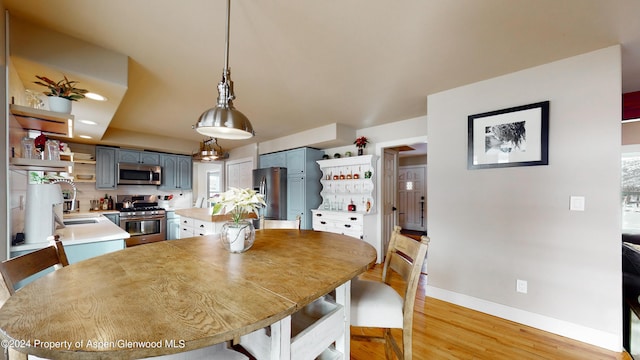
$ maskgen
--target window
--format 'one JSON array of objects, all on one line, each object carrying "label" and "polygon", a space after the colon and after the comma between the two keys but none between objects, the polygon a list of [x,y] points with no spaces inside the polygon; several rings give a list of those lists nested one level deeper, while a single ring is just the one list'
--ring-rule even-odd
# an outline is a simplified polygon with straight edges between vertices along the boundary
[{"label": "window", "polygon": [[406,181],[405,185],[406,189],[404,189],[410,191],[414,189],[414,182],[412,181]]},{"label": "window", "polygon": [[623,232],[630,229],[632,233],[640,230],[640,153],[623,153],[621,166],[622,170],[621,183],[622,225]]}]

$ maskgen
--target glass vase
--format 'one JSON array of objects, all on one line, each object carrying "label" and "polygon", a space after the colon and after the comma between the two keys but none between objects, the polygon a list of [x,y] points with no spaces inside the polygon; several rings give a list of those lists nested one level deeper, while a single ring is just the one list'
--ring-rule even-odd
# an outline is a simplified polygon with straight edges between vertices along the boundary
[{"label": "glass vase", "polygon": [[225,249],[233,253],[241,253],[251,248],[255,240],[255,230],[251,221],[241,220],[238,222],[228,221],[223,224],[221,231],[220,239]]},{"label": "glass vase", "polygon": [[358,156],[362,156],[364,152],[364,149],[362,148],[358,148],[357,152]]}]

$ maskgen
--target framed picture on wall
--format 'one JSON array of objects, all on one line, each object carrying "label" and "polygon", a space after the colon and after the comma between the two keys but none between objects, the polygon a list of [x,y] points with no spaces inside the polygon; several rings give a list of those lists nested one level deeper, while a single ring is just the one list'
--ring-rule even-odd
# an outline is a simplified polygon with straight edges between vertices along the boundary
[{"label": "framed picture on wall", "polygon": [[468,169],[478,169],[523,166],[548,165],[549,101],[535,103],[468,116]]}]

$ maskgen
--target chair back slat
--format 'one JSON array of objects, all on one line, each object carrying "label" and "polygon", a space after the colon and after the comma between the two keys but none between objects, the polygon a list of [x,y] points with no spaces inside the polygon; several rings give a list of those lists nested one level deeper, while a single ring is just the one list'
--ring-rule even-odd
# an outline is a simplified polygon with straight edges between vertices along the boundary
[{"label": "chair back slat", "polygon": [[262,229],[300,229],[301,217],[298,215],[295,220],[274,220],[264,219],[263,215],[260,218],[260,224],[259,228]]},{"label": "chair back slat", "polygon": [[394,245],[391,251],[391,260],[389,266],[401,275],[404,281],[408,281],[412,271],[414,263],[415,262],[420,250],[421,244],[420,242],[396,232],[394,232],[392,236],[394,238]]},{"label": "chair back slat", "polygon": [[390,255],[391,257],[389,263],[389,269],[393,270],[401,276],[404,282],[408,282],[409,278],[410,278],[413,267],[413,263],[403,256],[396,252],[392,252]]},{"label": "chair back slat", "polygon": [[68,261],[62,243],[56,238],[51,245],[45,248],[41,249],[6,260],[0,263],[0,273],[10,294],[15,293],[15,287],[17,283],[28,277],[53,266],[57,268],[61,266],[68,266]]}]

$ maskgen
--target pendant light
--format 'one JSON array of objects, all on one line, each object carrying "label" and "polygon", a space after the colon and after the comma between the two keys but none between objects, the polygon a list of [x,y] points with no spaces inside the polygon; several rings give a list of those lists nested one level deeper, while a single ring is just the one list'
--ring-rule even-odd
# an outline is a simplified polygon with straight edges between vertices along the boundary
[{"label": "pendant light", "polygon": [[252,125],[246,116],[234,108],[232,101],[235,97],[233,90],[233,83],[230,78],[230,70],[228,65],[229,49],[230,0],[227,0],[226,30],[225,53],[225,62],[221,81],[218,85],[218,96],[216,106],[202,113],[198,121],[193,127],[198,133],[208,136],[218,138],[238,140],[252,138],[255,134]]},{"label": "pendant light", "polygon": [[217,138],[209,138],[200,142],[200,146],[198,151],[192,154],[192,158],[197,161],[202,161],[204,162],[225,159],[229,158],[229,153],[224,151],[222,147],[217,143]]}]

